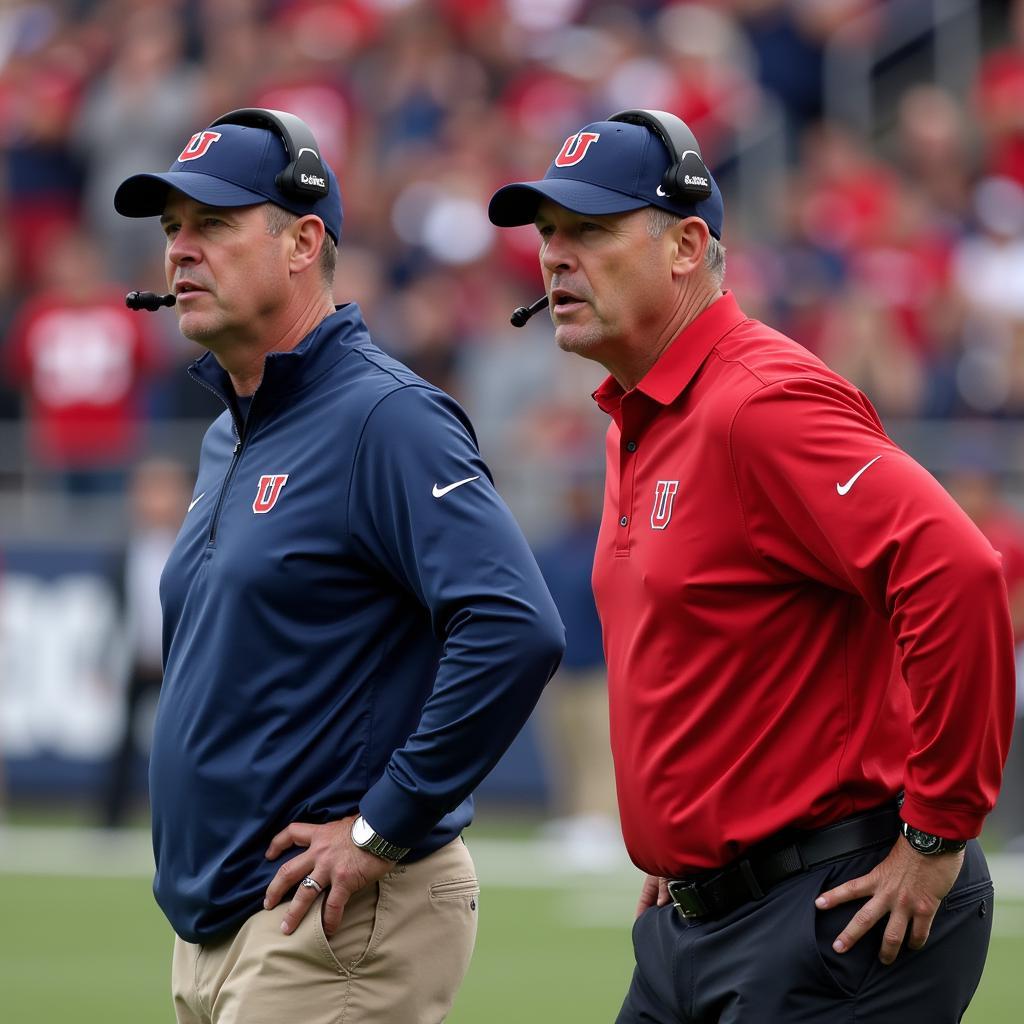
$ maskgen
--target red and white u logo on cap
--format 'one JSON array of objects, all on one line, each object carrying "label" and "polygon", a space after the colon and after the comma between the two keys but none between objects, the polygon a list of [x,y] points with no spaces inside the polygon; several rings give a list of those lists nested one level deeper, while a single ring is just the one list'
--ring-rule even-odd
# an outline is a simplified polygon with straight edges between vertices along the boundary
[{"label": "red and white u logo on cap", "polygon": [[554,162],[556,167],[568,167],[579,163],[584,157],[591,144],[599,139],[599,133],[581,131],[567,138]]},{"label": "red and white u logo on cap", "polygon": [[213,143],[221,138],[221,133],[213,131],[205,130],[194,134],[177,158],[180,163],[196,159],[204,155]]}]

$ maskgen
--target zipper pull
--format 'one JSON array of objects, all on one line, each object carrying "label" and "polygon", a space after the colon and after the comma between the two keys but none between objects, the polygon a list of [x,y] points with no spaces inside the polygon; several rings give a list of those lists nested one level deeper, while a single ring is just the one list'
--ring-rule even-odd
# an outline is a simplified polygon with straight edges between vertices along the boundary
[{"label": "zipper pull", "polygon": [[233,451],[233,455],[237,455],[242,445],[241,439],[239,437],[236,441]]}]

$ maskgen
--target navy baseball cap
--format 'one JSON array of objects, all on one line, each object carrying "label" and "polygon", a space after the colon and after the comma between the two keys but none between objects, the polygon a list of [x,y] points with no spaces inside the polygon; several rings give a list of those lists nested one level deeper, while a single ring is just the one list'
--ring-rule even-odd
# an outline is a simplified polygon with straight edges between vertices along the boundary
[{"label": "navy baseball cap", "polygon": [[589,124],[575,135],[568,138],[542,180],[509,184],[498,190],[491,199],[488,210],[489,219],[498,227],[510,227],[533,223],[541,200],[547,198],[573,212],[593,215],[619,213],[655,205],[681,217],[697,216],[704,220],[713,236],[720,240],[724,216],[723,200],[717,183],[710,177],[711,196],[696,202],[662,195],[660,189],[664,174],[670,165],[670,152],[654,132],[641,125],[616,121],[602,121]]},{"label": "navy baseball cap", "polygon": [[338,243],[343,219],[339,185],[333,170],[323,161],[329,183],[327,195],[308,200],[286,195],[278,189],[274,179],[290,162],[284,141],[276,132],[265,128],[230,124],[220,124],[194,134],[166,173],[140,173],[127,178],[118,188],[114,197],[115,210],[127,217],[160,216],[163,212],[169,188],[173,187],[198,202],[215,207],[230,207],[272,202],[298,215],[314,214],[320,217],[328,234]]}]

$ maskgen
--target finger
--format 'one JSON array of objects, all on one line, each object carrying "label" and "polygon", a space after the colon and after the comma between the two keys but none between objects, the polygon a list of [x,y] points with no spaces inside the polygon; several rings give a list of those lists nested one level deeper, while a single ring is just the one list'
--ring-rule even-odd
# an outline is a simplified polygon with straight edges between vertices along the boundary
[{"label": "finger", "polygon": [[887,909],[878,901],[872,899],[857,911],[840,934],[833,943],[833,949],[838,953],[842,953],[848,950],[881,919]]},{"label": "finger", "polygon": [[332,886],[325,898],[322,917],[325,934],[329,937],[333,935],[340,925],[347,902],[351,894],[340,886]]},{"label": "finger", "polygon": [[647,875],[644,881],[636,910],[636,917],[641,916],[646,910],[655,905],[659,897],[659,887],[657,879],[653,876]]},{"label": "finger", "polygon": [[910,935],[907,942],[909,948],[915,950],[923,948],[929,938],[931,925],[934,919],[935,911],[929,912],[916,912],[912,920]]},{"label": "finger", "polygon": [[283,897],[289,890],[298,885],[302,878],[312,873],[315,866],[315,859],[312,854],[300,854],[289,860],[279,868],[266,891],[264,902],[264,909],[271,909],[278,904]]},{"label": "finger", "polygon": [[895,908],[891,913],[886,927],[883,934],[883,939],[879,954],[879,958],[883,964],[889,965],[894,962],[900,950],[909,924],[909,920],[904,912]]},{"label": "finger", "polygon": [[281,931],[286,935],[291,934],[321,894],[313,887],[299,886],[289,905],[281,924]]},{"label": "finger", "polygon": [[265,859],[274,859],[286,850],[295,845],[304,846],[309,846],[316,826],[307,823],[293,822],[273,838],[265,854]]},{"label": "finger", "polygon": [[671,900],[667,885],[666,879],[660,877],[658,887],[658,895],[657,904],[659,907],[667,905]]},{"label": "finger", "polygon": [[818,909],[824,909],[873,895],[873,884],[870,874],[849,880],[834,888],[821,894],[816,898],[815,903]]}]

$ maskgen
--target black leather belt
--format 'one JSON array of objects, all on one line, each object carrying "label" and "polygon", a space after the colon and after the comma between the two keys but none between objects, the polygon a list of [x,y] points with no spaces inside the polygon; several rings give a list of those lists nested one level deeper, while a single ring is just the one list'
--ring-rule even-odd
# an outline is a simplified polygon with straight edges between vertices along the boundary
[{"label": "black leather belt", "polygon": [[688,920],[712,919],[724,916],[745,903],[763,898],[766,892],[784,880],[830,861],[843,858],[885,843],[895,843],[901,826],[896,804],[844,820],[816,831],[803,833],[791,832],[753,848],[745,857],[709,874],[689,879],[668,880],[667,885],[670,896],[678,912]]}]

